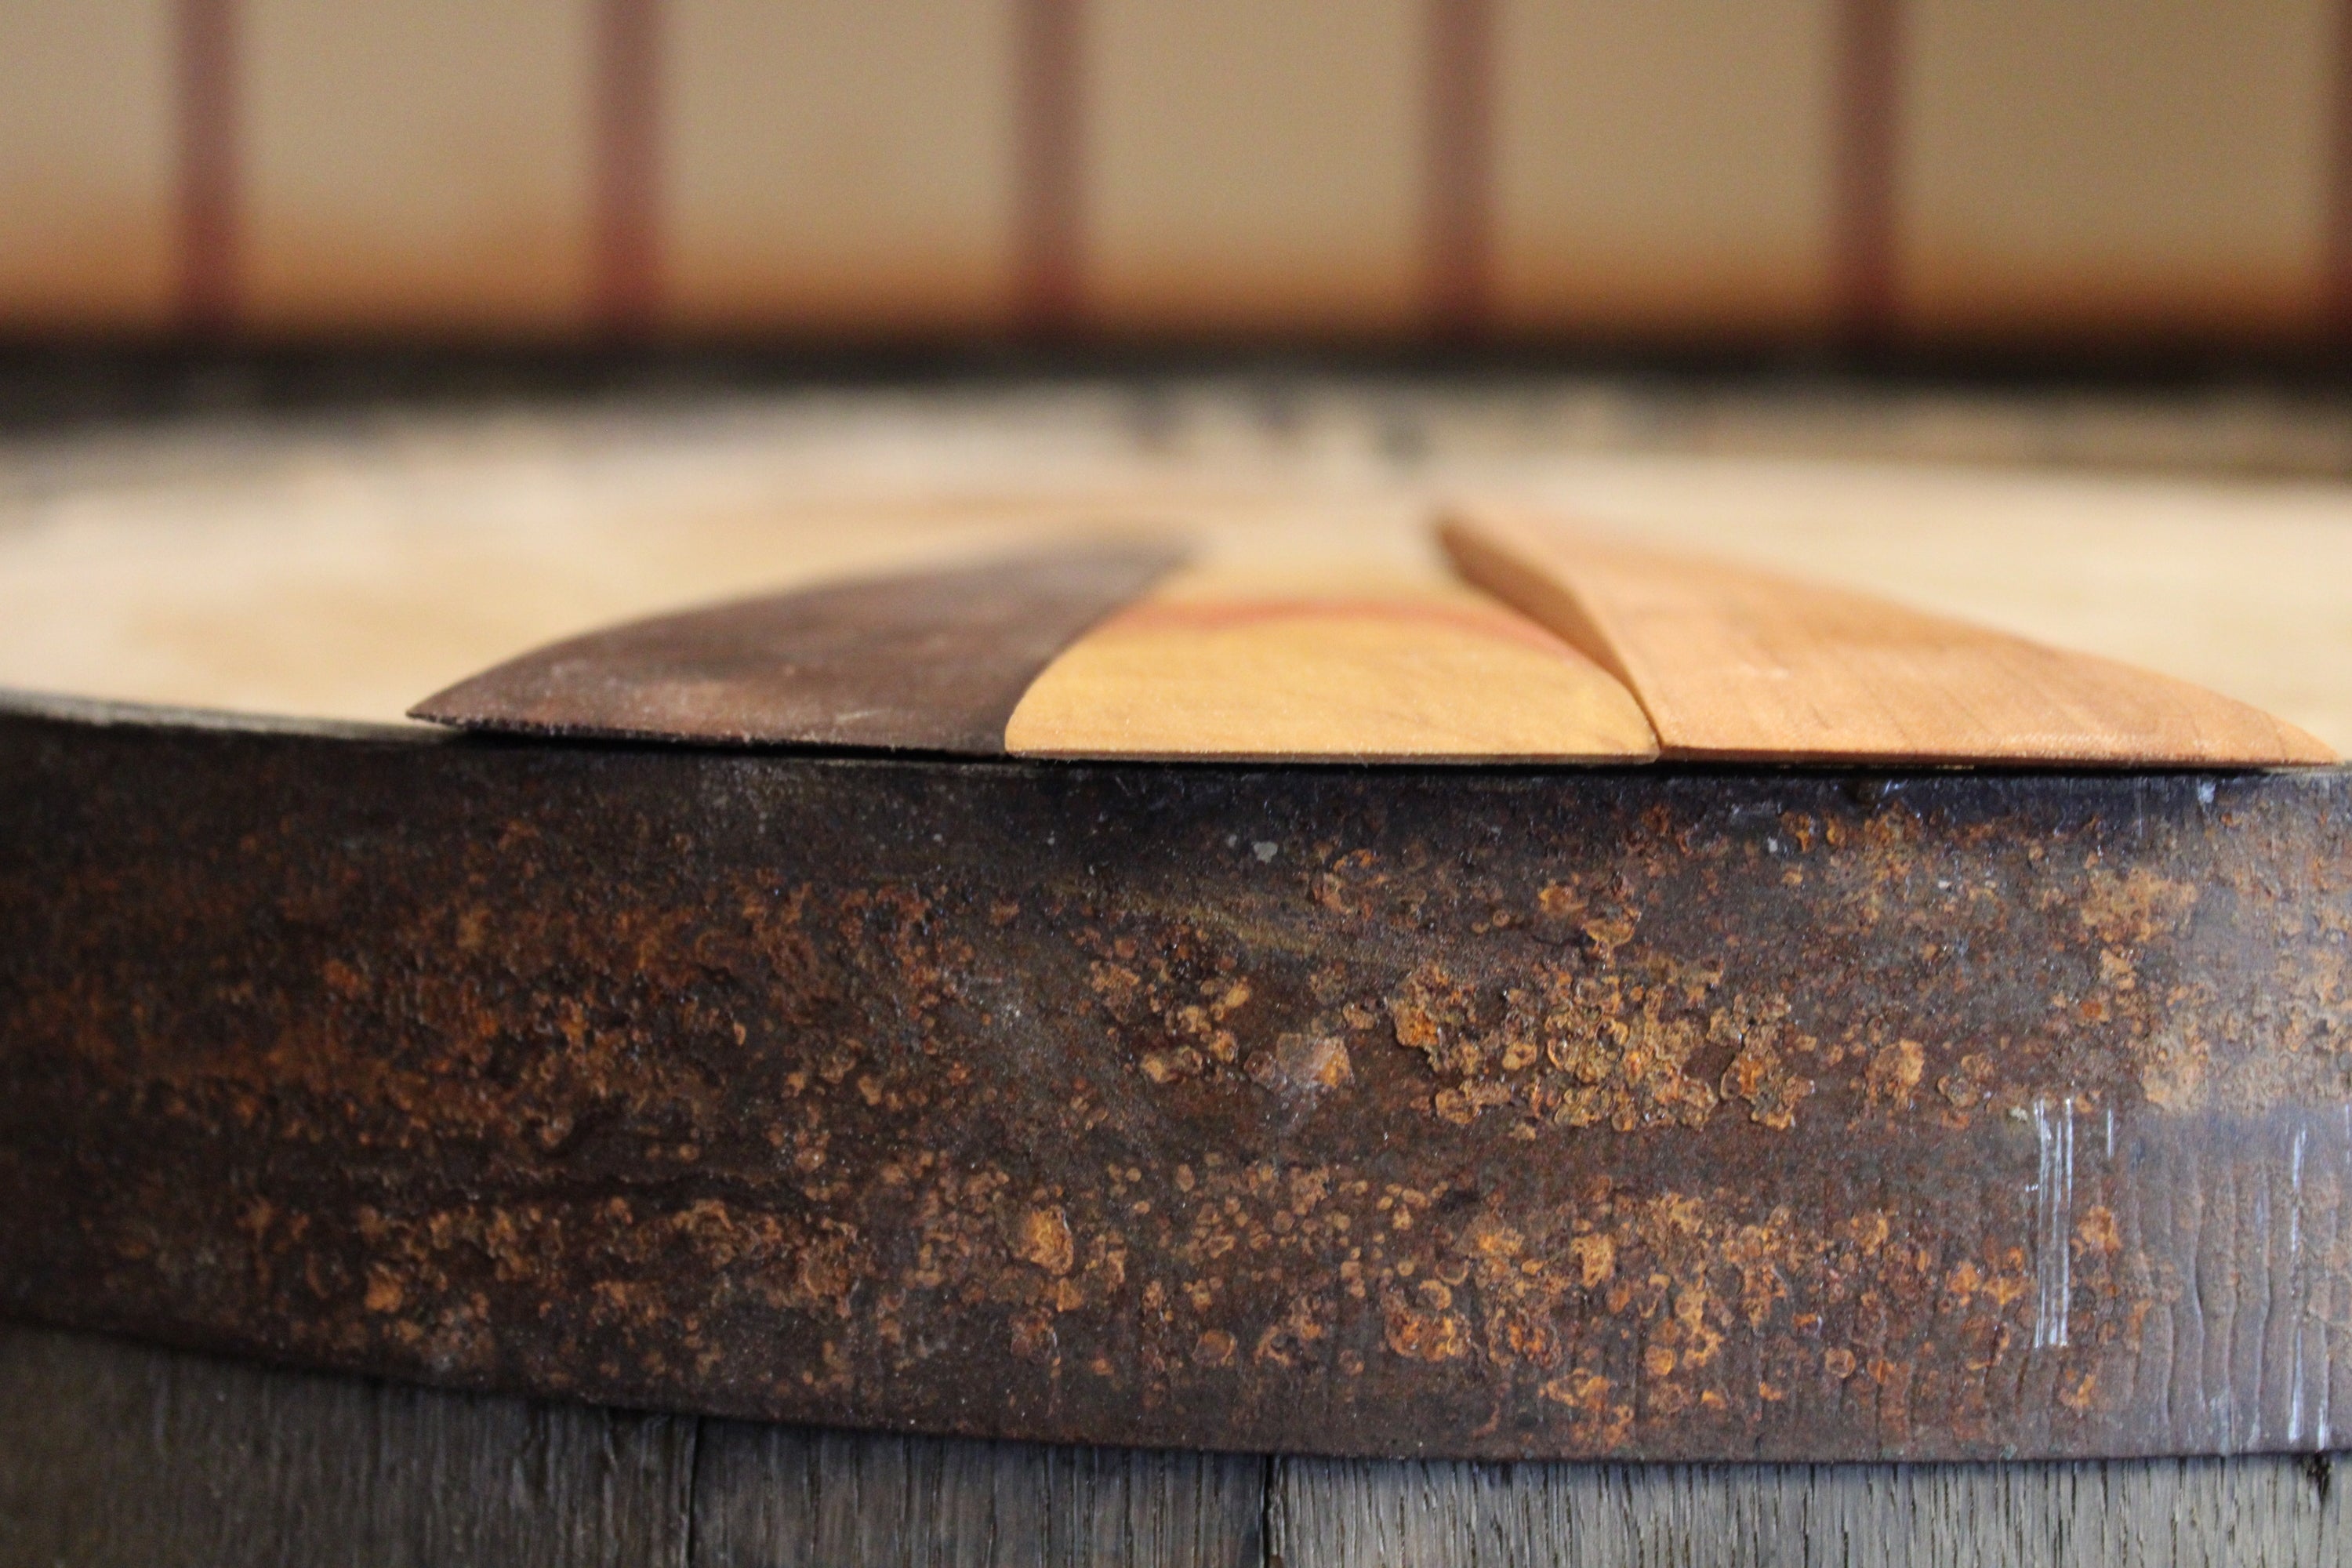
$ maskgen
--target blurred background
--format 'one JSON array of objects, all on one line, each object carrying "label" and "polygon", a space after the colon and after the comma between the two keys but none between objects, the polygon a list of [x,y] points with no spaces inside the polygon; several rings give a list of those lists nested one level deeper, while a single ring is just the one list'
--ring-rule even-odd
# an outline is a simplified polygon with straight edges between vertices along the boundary
[{"label": "blurred background", "polygon": [[2352,9],[2338,0],[9,0],[0,6],[0,337],[20,352],[76,345],[582,345],[618,342],[878,352],[997,345],[1429,347],[1843,363],[1893,353],[1974,364],[2333,366],[2352,321]]}]

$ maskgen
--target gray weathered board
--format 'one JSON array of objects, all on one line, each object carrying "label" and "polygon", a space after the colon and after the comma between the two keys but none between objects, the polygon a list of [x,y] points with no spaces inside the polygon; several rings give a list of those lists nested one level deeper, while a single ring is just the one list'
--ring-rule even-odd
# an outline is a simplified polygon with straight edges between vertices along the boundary
[{"label": "gray weathered board", "polygon": [[1395,1463],[1071,1448],[825,1432],[532,1403],[265,1368],[45,1329],[0,1324],[0,1565],[675,1565],[685,1568],[779,1568],[800,1564],[1014,1564],[1324,1565],[1614,1564],[2293,1565],[2341,1563],[2352,1549],[2352,1512],[2326,1458],[1989,1465],[1809,1467]]}]

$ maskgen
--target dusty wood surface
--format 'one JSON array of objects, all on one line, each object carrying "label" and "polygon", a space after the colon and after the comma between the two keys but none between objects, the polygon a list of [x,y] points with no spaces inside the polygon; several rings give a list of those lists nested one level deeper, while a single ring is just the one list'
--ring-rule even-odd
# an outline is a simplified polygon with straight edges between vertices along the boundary
[{"label": "dusty wood surface", "polygon": [[1657,752],[1647,720],[1617,679],[1552,634],[1486,596],[1435,575],[1368,574],[1344,561],[1292,574],[1208,570],[1177,574],[1088,631],[1048,664],[1014,710],[1004,738],[1013,753],[1046,756],[1275,760],[1646,761]]},{"label": "dusty wood surface", "polygon": [[1875,597],[1683,552],[1651,550],[1542,512],[1469,507],[1444,526],[1446,547],[1465,575],[1561,635],[1622,679],[1642,701],[1669,757],[1809,762],[2078,762],[2121,765],[2266,765],[2333,762],[2333,752],[2293,726],[2189,683],[2105,658],[2070,652]]},{"label": "dusty wood surface", "polygon": [[1386,1463],[1082,1449],[813,1431],[446,1394],[258,1367],[52,1330],[0,1325],[0,1566],[349,1565],[352,1568],[795,1568],[847,1563],[943,1568],[1132,1564],[1146,1568],[1453,1568],[1461,1565],[1885,1564],[1890,1568],[2302,1568],[2343,1561],[2352,1524],[2329,1460],[2279,1458],[2007,1466],[1735,1467]]}]

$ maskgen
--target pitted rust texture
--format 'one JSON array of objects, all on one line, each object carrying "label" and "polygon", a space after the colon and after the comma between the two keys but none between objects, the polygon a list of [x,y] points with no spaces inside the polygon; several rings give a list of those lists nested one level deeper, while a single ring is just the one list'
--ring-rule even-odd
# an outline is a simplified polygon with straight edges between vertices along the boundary
[{"label": "pitted rust texture", "polygon": [[177,731],[17,717],[0,729],[0,1296],[15,1312],[205,1346],[448,1384],[780,1418],[1099,1442],[1426,1454],[1802,1458],[2106,1454],[2326,1447],[2352,1390],[2337,1336],[2352,1282],[2352,1000],[2347,775],[1839,775],[1658,769],[1553,773],[961,764]]}]

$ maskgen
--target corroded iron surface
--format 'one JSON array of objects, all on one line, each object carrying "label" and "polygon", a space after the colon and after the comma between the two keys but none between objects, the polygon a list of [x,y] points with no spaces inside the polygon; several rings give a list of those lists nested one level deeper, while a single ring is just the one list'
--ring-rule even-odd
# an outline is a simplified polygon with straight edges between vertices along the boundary
[{"label": "corroded iron surface", "polygon": [[215,731],[17,713],[0,736],[0,1303],[14,1313],[289,1361],[463,1385],[797,1420],[1102,1442],[1381,1453],[1806,1458],[2112,1454],[2327,1447],[2351,1405],[2352,845],[2346,773],[2217,776],[1066,767]]}]

